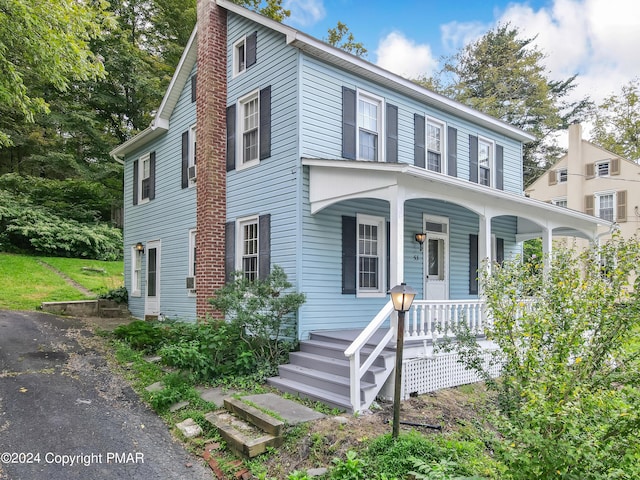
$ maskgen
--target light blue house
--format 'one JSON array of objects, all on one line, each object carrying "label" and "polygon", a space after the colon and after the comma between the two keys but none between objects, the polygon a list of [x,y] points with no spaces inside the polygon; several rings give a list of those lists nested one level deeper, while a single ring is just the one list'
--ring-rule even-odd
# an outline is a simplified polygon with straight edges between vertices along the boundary
[{"label": "light blue house", "polygon": [[[552,235],[575,235],[593,239],[600,219],[524,197],[522,175],[523,144],[533,139],[528,133],[418,86],[412,82],[295,30],[224,0],[200,0],[199,20],[152,125],[111,153],[125,164],[125,275],[131,313],[138,318],[161,317],[194,320],[207,314],[207,300],[230,272],[240,270],[251,279],[265,276],[273,265],[281,265],[298,291],[306,293],[307,301],[298,313],[298,335],[303,353],[295,355],[273,384],[355,410],[366,408],[381,389],[391,370],[384,353],[361,366],[368,343],[383,349],[395,333],[388,293],[391,287],[404,281],[419,292],[408,318],[405,364],[422,361],[415,375],[422,378],[429,369],[428,351],[431,340],[445,332],[448,321],[468,321],[478,330],[486,319],[478,295],[477,271],[487,257],[499,262],[521,251],[521,241],[542,236],[544,251],[550,252]],[[335,336],[322,347],[321,331],[339,331],[343,342],[332,359],[325,361],[319,356],[339,343]],[[405,394],[431,388],[405,374]],[[357,335],[375,320],[365,335],[350,345]],[[312,378],[304,390],[301,377]]]}]

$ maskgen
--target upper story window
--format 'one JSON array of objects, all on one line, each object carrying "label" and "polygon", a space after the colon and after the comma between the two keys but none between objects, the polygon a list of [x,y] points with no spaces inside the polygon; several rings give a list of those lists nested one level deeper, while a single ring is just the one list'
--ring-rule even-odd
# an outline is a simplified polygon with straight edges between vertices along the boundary
[{"label": "upper story window", "polygon": [[616,202],[615,197],[615,193],[601,193],[595,195],[595,206],[596,212],[598,217],[604,220],[612,222],[616,221],[615,214],[615,208]]},{"label": "upper story window", "polygon": [[552,199],[552,204],[566,208],[568,207],[567,198],[565,197],[560,198]]},{"label": "upper story window", "polygon": [[609,176],[610,174],[610,163],[608,160],[606,161],[596,163],[596,175],[599,177]]},{"label": "upper story window", "polygon": [[133,204],[135,205],[147,202],[155,198],[155,174],[156,156],[155,152],[150,152],[135,160],[133,164]]},{"label": "upper story window", "polygon": [[481,185],[490,186],[492,185],[493,149],[493,143],[479,137],[478,142],[478,180]]},{"label": "upper story window", "polygon": [[557,170],[557,179],[558,183],[566,183],[568,179],[568,173],[567,168],[562,168]]},{"label": "upper story window", "polygon": [[384,292],[384,261],[386,249],[385,243],[386,235],[385,231],[386,223],[384,218],[365,215],[358,215],[357,220],[357,262],[358,276],[357,291],[359,296],[366,296],[369,294],[378,295]]},{"label": "upper story window", "polygon": [[241,159],[241,164],[246,166],[259,160],[259,128],[260,124],[259,105],[259,97],[257,91],[240,101],[240,123]]},{"label": "upper story window", "polygon": [[359,92],[358,97],[358,158],[362,160],[375,161],[379,161],[381,147],[382,129],[382,116],[383,100],[372,95]]},{"label": "upper story window", "polygon": [[444,164],[443,160],[444,140],[444,124],[428,118],[426,125],[427,163],[427,169],[438,172],[443,173]]},{"label": "upper story window", "polygon": [[257,31],[236,41],[233,46],[233,75],[234,77],[241,74],[256,63],[256,54],[257,50],[256,46],[257,42]]}]

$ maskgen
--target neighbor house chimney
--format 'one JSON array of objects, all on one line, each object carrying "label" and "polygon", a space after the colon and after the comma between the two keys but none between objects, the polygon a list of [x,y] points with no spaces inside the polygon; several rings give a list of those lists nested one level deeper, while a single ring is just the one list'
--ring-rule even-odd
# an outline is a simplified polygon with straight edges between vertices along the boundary
[{"label": "neighbor house chimney", "polygon": [[196,122],[197,205],[196,268],[197,288],[196,311],[198,318],[203,318],[208,314],[217,315],[208,301],[225,282],[225,233],[226,211],[226,154],[227,50],[227,11],[216,4],[215,0],[197,0],[197,49]]},{"label": "neighbor house chimney", "polygon": [[567,190],[567,207],[579,211],[584,211],[583,180],[585,175],[582,154],[582,128],[580,123],[574,123],[569,126],[568,133],[567,168],[568,177]]}]

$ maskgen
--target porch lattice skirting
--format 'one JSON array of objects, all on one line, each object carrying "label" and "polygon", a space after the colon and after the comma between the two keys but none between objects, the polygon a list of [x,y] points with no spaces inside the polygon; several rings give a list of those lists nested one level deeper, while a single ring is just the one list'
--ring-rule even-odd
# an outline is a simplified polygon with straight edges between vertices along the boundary
[{"label": "porch lattice skirting", "polygon": [[[418,358],[405,361],[403,365],[403,378],[402,399],[407,399],[412,394],[422,394],[438,390],[477,382],[482,379],[473,371],[466,369],[464,365],[458,361],[459,357],[455,352],[445,354],[439,354],[426,358]],[[495,378],[500,375],[500,365],[489,366],[491,352],[487,350],[483,355],[485,369]]]}]

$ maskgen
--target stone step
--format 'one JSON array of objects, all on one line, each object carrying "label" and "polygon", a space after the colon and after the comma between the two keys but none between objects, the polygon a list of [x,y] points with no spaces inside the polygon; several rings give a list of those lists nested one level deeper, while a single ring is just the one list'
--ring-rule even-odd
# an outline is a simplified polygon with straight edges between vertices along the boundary
[{"label": "stone step", "polygon": [[273,417],[267,414],[255,407],[246,403],[239,399],[232,397],[228,397],[224,399],[224,405],[225,409],[241,419],[259,428],[263,431],[275,437],[279,437],[283,435],[284,426],[284,422]]},{"label": "stone step", "polygon": [[215,426],[226,443],[228,448],[237,454],[248,458],[252,458],[266,452],[268,447],[276,448],[282,445],[283,441],[283,436],[276,436],[266,433],[254,425],[244,421],[235,416],[227,410],[205,413],[205,419]]}]

